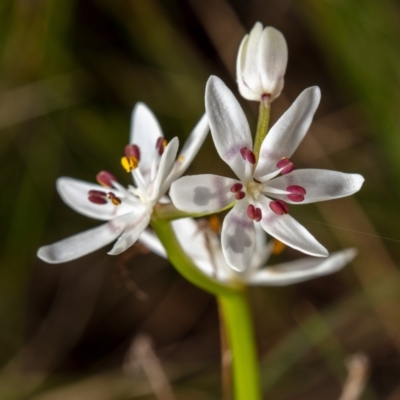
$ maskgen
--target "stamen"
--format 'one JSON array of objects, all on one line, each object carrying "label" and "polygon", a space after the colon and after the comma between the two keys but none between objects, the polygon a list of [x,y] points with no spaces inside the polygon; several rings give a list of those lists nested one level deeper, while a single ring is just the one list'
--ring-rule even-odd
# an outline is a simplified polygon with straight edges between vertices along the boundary
[{"label": "stamen", "polygon": [[114,194],[115,193],[109,192],[107,195],[107,197],[111,200],[112,204],[114,204],[116,206],[120,205],[122,201],[121,200],[121,199]]},{"label": "stamen", "polygon": [[247,209],[247,215],[250,219],[255,221],[258,222],[262,219],[262,212],[260,208],[256,208],[254,205],[250,204],[249,205]]},{"label": "stamen", "polygon": [[238,193],[243,188],[243,184],[239,183],[237,183],[233,185],[232,186],[230,189],[231,192],[234,193]]},{"label": "stamen", "polygon": [[288,174],[288,173],[292,172],[294,168],[294,164],[288,158],[284,157],[283,156],[277,164],[277,168],[282,169],[281,172],[282,175]]},{"label": "stamen", "polygon": [[118,180],[110,173],[106,171],[101,171],[96,175],[96,179],[99,184],[105,187],[111,188],[113,186],[113,182]]},{"label": "stamen", "polygon": [[244,198],[246,194],[242,191],[238,191],[240,192],[235,193],[235,198],[238,200],[240,200]]},{"label": "stamen", "polygon": [[269,204],[270,209],[275,213],[279,215],[281,215],[288,214],[289,210],[289,209],[286,203],[282,200],[274,200],[276,201],[271,201]]},{"label": "stamen", "polygon": [[249,204],[249,205],[247,209],[247,216],[252,220],[256,219],[255,218],[256,212],[255,210],[257,209],[253,206],[255,205]]},{"label": "stamen", "polygon": [[254,165],[256,161],[256,159],[255,155],[252,151],[245,147],[244,147],[240,149],[240,152],[243,159],[248,161],[252,164]]},{"label": "stamen", "polygon": [[125,156],[128,158],[133,156],[134,157],[139,161],[140,161],[141,155],[140,150],[138,146],[134,144],[129,144],[125,146]]},{"label": "stamen", "polygon": [[162,137],[159,137],[156,142],[156,148],[160,156],[162,155],[168,143],[167,140]]},{"label": "stamen", "polygon": [[121,164],[122,166],[126,171],[128,173],[137,168],[139,164],[139,159],[132,155],[133,156],[126,157],[122,157],[121,160]]},{"label": "stamen", "polygon": [[221,224],[220,220],[217,215],[211,215],[208,220],[210,228],[214,233],[219,234],[221,231]]},{"label": "stamen", "polygon": [[272,254],[277,255],[278,255],[283,252],[283,251],[286,247],[286,245],[278,240],[275,239],[273,242],[272,249]]},{"label": "stamen", "polygon": [[96,190],[90,190],[88,193],[88,200],[95,204],[102,205],[107,203],[107,194],[104,192]]},{"label": "stamen", "polygon": [[287,187],[287,191],[291,193],[287,195],[288,199],[289,199],[294,202],[300,202],[304,201],[304,197],[306,193],[305,187],[304,189],[303,187],[296,185],[292,185]]}]

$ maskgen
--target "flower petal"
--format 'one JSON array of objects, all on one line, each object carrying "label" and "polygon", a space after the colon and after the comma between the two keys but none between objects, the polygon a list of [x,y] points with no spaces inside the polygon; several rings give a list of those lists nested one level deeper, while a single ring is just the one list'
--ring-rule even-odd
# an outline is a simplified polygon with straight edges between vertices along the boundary
[{"label": "flower petal", "polygon": [[258,63],[258,68],[262,83],[263,93],[267,93],[271,95],[271,101],[278,97],[284,85],[284,76],[286,69],[288,58],[288,51],[286,41],[282,33],[273,27],[266,27],[262,33],[259,44]]},{"label": "flower petal", "polygon": [[229,275],[229,269],[223,256],[219,239],[207,226],[201,226],[203,222],[208,223],[205,221],[197,221],[191,218],[178,219],[172,222],[173,229],[182,249],[202,273],[219,281],[223,282],[227,280]]},{"label": "flower petal", "polygon": [[267,241],[267,235],[259,223],[254,224],[255,230],[255,245],[254,252],[251,264],[251,270],[255,271],[260,268],[266,264],[272,252],[273,241]]},{"label": "flower petal", "polygon": [[[300,169],[279,177],[267,182],[273,188],[284,190],[289,186],[296,185],[303,187],[306,191],[305,197],[301,204],[311,203],[321,201],[329,200],[348,196],[360,190],[365,178],[358,174],[349,174],[335,171],[316,169]],[[281,199],[289,203],[299,204],[291,201],[286,195],[276,194],[272,196]]]},{"label": "flower petal", "polygon": [[161,157],[160,163],[154,180],[151,185],[150,192],[150,201],[157,201],[160,197],[164,195],[168,188],[165,183],[168,176],[170,174],[174,164],[179,145],[179,141],[177,137],[174,137],[168,144],[163,153]]},{"label": "flower petal", "polygon": [[320,99],[320,89],[315,86],[304,90],[298,97],[289,109],[285,112],[268,133],[262,144],[260,151],[260,155],[254,175],[256,179],[262,179],[263,176],[276,170],[276,163],[283,157],[291,157],[307,132],[312,121],[313,116],[318,106]]},{"label": "flower petal", "polygon": [[167,254],[162,244],[155,233],[151,230],[149,229],[145,229],[140,235],[138,241],[146,247],[151,251],[161,257],[166,258],[167,258]]},{"label": "flower petal", "polygon": [[143,176],[147,176],[150,171],[152,161],[156,152],[156,142],[159,137],[163,137],[163,133],[158,121],[152,111],[143,103],[139,102],[135,106],[132,112],[131,121],[130,143],[135,144],[139,147],[141,155],[140,163],[138,167]]},{"label": "flower petal", "polygon": [[251,150],[252,148],[252,139],[249,126],[245,115],[240,105],[234,95],[220,79],[215,76],[211,76],[208,81],[206,87],[206,113],[210,124],[211,132],[216,148],[220,156],[232,169],[241,180],[245,179],[246,163],[243,159],[240,153],[241,148],[246,147]]},{"label": "flower petal", "polygon": [[121,215],[127,214],[132,211],[132,205],[128,204],[124,200],[125,194],[113,189],[112,192],[118,197],[122,199],[122,203],[120,205],[116,206],[109,202],[106,204],[95,204],[88,200],[88,194],[89,190],[95,190],[105,192],[107,192],[111,190],[99,185],[93,184],[67,177],[61,177],[57,179],[56,187],[59,194],[63,201],[74,210],[88,217],[100,220],[109,220]]},{"label": "flower petal", "polygon": [[235,270],[241,272],[248,270],[250,268],[255,245],[255,233],[254,222],[247,217],[247,211],[248,201],[238,201],[232,210],[228,213],[223,222],[221,236],[222,251],[228,264]]},{"label": "flower petal", "polygon": [[269,207],[271,200],[263,196],[258,199],[259,206],[262,210],[262,219],[260,222],[263,229],[269,234],[288,246],[310,255],[320,257],[324,257],[328,256],[328,251],[310,234],[311,233],[288,214],[282,215],[275,214]]},{"label": "flower petal", "polygon": [[262,83],[259,68],[260,67],[259,63],[260,47],[263,30],[263,25],[259,22],[257,22],[252,29],[244,46],[241,57],[243,61],[241,73],[242,73],[242,78],[245,83],[250,89],[253,92],[259,94],[258,100],[260,100],[260,97],[263,92]]},{"label": "flower petal", "polygon": [[123,252],[133,245],[137,241],[139,237],[148,225],[150,221],[150,215],[147,210],[135,215],[131,215],[128,223],[122,235],[118,239],[111,250],[107,254],[113,255],[117,255]]},{"label": "flower petal", "polygon": [[205,139],[209,131],[209,126],[208,119],[205,113],[196,125],[187,139],[179,155],[177,160],[171,173],[168,177],[165,185],[168,189],[172,182],[179,178],[184,173],[191,163],[193,159],[199,150]]},{"label": "flower petal", "polygon": [[176,207],[181,210],[192,213],[217,212],[223,209],[236,200],[234,194],[229,191],[232,185],[239,182],[237,180],[209,174],[203,174],[205,175],[185,176],[172,183],[170,193],[171,200]]},{"label": "flower petal", "polygon": [[278,286],[282,286],[289,285],[305,281],[333,273],[341,269],[353,260],[357,253],[356,249],[347,249],[345,250],[333,253],[330,256],[323,260],[313,257],[309,257],[298,260],[269,267],[258,271],[248,277],[247,282],[255,285]]},{"label": "flower petal", "polygon": [[242,96],[248,100],[259,101],[260,99],[260,94],[252,91],[247,85],[244,79],[244,69],[247,50],[249,38],[249,35],[245,35],[245,37],[243,38],[238,51],[236,66],[236,70],[238,87],[239,91]]},{"label": "flower petal", "polygon": [[70,261],[86,255],[97,250],[113,241],[122,233],[126,226],[129,217],[128,215],[124,215],[110,221],[107,223],[100,226],[75,235],[50,245],[39,248],[37,255],[39,258],[48,263],[61,263]]}]

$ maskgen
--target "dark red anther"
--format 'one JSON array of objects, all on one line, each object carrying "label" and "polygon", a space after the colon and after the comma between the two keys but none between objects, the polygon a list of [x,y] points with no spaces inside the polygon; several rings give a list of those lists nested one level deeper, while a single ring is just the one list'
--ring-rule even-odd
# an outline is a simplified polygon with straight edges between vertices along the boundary
[{"label": "dark red anther", "polygon": [[291,193],[287,195],[288,199],[289,199],[294,202],[300,202],[304,201],[304,197],[306,193],[305,187],[304,189],[303,187],[296,185],[292,185],[287,187],[287,191]]},{"label": "dark red anther", "polygon": [[116,179],[115,176],[110,173],[106,171],[101,171],[96,175],[96,179],[99,184],[105,187],[111,187],[113,186],[113,182],[117,180]]},{"label": "dark red anther", "polygon": [[235,193],[235,198],[238,200],[240,200],[244,198],[246,194],[242,191],[238,191],[240,192]]},{"label": "dark red anther", "polygon": [[262,212],[260,208],[256,208],[255,212],[255,216],[254,220],[257,222],[259,222],[262,218]]},{"label": "dark red anther", "polygon": [[280,159],[276,166],[278,167],[276,168],[282,169],[281,172],[282,175],[287,174],[293,171],[294,167],[294,165],[290,160],[290,159],[284,157]]},{"label": "dark red anther", "polygon": [[249,205],[247,209],[247,215],[249,218],[250,219],[255,221],[258,222],[262,219],[262,212],[260,208],[256,208],[254,205],[250,204]]},{"label": "dark red anther", "polygon": [[88,193],[88,200],[92,202],[93,203],[101,205],[107,203],[107,194],[104,192],[96,190],[90,190]]},{"label": "dark red anther", "polygon": [[254,165],[256,161],[256,159],[255,155],[252,151],[245,147],[244,147],[240,149],[240,152],[243,159],[248,161],[252,164]]},{"label": "dark red anther", "polygon": [[249,203],[247,210],[247,216],[252,220],[254,220],[256,215],[256,209],[254,205],[250,204]]},{"label": "dark red anther", "polygon": [[241,191],[242,187],[243,189],[243,184],[239,183],[237,183],[231,186],[230,190],[232,193],[237,193],[237,192]]},{"label": "dark red anther", "polygon": [[134,157],[139,161],[140,161],[140,150],[138,146],[134,144],[129,144],[125,146],[125,156],[128,158],[133,156]]},{"label": "dark red anther", "polygon": [[279,215],[281,215],[288,214],[289,210],[289,209],[286,203],[282,200],[278,200],[280,199],[273,201],[272,200],[269,204],[270,209],[275,213]]},{"label": "dark red anther", "polygon": [[159,137],[156,142],[156,148],[160,156],[162,155],[167,144],[166,140],[162,137]]}]

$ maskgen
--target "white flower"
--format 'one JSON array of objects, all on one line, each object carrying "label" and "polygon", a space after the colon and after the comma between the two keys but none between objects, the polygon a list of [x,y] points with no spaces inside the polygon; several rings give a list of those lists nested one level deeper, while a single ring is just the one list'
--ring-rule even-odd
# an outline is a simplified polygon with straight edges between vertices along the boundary
[{"label": "white flower", "polygon": [[307,132],[320,99],[320,88],[314,87],[304,90],[292,105],[271,129],[261,145],[259,160],[255,159],[249,125],[241,107],[232,93],[218,77],[210,77],[206,89],[206,113],[210,124],[212,136],[219,155],[234,171],[240,180],[213,175],[186,176],[174,182],[171,187],[170,196],[176,208],[193,213],[215,213],[235,203],[233,208],[224,219],[221,234],[223,252],[229,265],[236,270],[243,271],[250,267],[255,243],[255,231],[254,224],[259,222],[266,232],[285,244],[303,252],[315,256],[327,256],[328,252],[305,228],[289,215],[288,203],[309,203],[343,197],[358,192],[364,180],[359,174],[346,174],[334,171],[310,169],[295,170],[290,158]]},{"label": "white flower", "polygon": [[269,96],[271,102],[280,95],[284,85],[284,76],[286,69],[288,58],[288,51],[285,39],[281,32],[272,27],[267,27],[263,30],[261,22],[257,22],[249,34],[244,37],[239,48],[237,59],[237,80],[240,93],[243,97],[249,100],[261,101],[263,96]]},{"label": "white flower", "polygon": [[107,223],[95,228],[68,238],[56,243],[42,247],[38,251],[38,257],[49,263],[59,263],[68,261],[78,258],[96,250],[119,238],[109,254],[114,255],[119,254],[135,243],[149,223],[154,206],[162,199],[172,182],[183,174],[193,159],[203,142],[209,130],[207,119],[205,114],[195,127],[182,149],[180,154],[175,162],[178,149],[178,139],[175,138],[167,145],[157,119],[147,106],[138,102],[132,113],[132,121],[130,139],[130,144],[126,146],[122,164],[127,171],[131,171],[136,185],[125,188],[118,183],[113,175],[102,170],[96,177],[100,185],[92,184],[70,178],[62,177],[57,180],[57,189],[63,201],[76,211],[91,218],[108,221]]},{"label": "white flower", "polygon": [[[265,266],[272,253],[273,241],[267,242],[265,232],[261,229],[257,230],[254,254],[249,270],[241,272],[235,271],[227,264],[223,255],[220,241],[217,235],[210,229],[200,228],[196,221],[189,218],[173,221],[172,226],[178,241],[185,252],[200,271],[209,277],[223,283],[238,281],[249,285],[282,286],[290,285],[336,272],[352,261],[357,253],[355,249],[348,249],[332,253],[328,258],[309,257],[271,266]],[[166,257],[166,253],[158,239],[152,232],[145,230],[146,236],[141,237],[141,242],[158,255]]]}]

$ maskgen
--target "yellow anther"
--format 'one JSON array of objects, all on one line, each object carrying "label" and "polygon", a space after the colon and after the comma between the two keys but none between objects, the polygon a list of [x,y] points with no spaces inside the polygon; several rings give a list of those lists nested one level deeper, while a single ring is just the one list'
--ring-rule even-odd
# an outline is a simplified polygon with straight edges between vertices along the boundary
[{"label": "yellow anther", "polygon": [[285,244],[275,239],[273,243],[272,250],[272,254],[276,255],[280,255],[278,254],[282,253],[286,246]]},{"label": "yellow anther", "polygon": [[220,220],[217,215],[211,215],[208,219],[208,221],[210,228],[214,233],[219,234],[221,230],[221,224]]},{"label": "yellow anther", "polygon": [[178,161],[180,162],[183,162],[185,158],[181,155],[178,157]]},{"label": "yellow anther", "polygon": [[132,170],[137,168],[139,164],[139,160],[134,156],[130,156],[128,157],[122,157],[121,159],[121,163],[122,167],[126,170],[127,173],[131,172]]},{"label": "yellow anther", "polygon": [[107,195],[108,199],[109,198],[113,205],[117,206],[121,204],[121,202],[122,202],[120,198],[115,195],[114,193],[110,192]]}]

